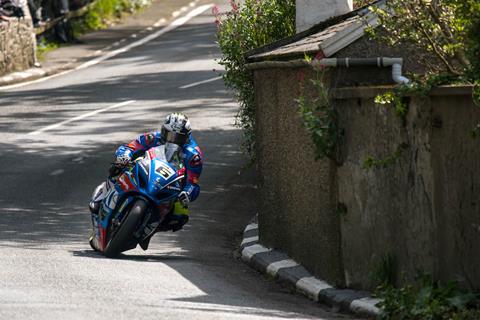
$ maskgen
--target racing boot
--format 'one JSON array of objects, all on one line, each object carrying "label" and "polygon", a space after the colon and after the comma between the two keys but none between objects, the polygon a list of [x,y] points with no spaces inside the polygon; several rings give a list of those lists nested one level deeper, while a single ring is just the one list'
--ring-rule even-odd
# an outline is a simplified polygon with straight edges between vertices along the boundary
[{"label": "racing boot", "polygon": [[171,230],[175,232],[182,229],[184,225],[188,222],[189,218],[189,209],[183,206],[180,201],[176,201],[173,210],[159,226],[156,231],[167,231]]},{"label": "racing boot", "polygon": [[148,249],[149,243],[151,239],[152,236],[150,236],[140,242],[139,243],[140,247],[145,251]]}]

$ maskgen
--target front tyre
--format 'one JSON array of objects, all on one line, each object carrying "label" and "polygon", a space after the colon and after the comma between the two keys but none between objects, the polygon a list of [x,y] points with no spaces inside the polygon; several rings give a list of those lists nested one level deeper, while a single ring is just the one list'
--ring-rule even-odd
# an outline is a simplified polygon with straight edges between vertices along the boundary
[{"label": "front tyre", "polygon": [[135,202],[127,214],[122,221],[119,227],[115,231],[111,237],[104,251],[104,254],[106,257],[113,258],[117,256],[121,253],[132,238],[132,236],[142,218],[147,207],[147,203],[143,200],[135,200]]}]

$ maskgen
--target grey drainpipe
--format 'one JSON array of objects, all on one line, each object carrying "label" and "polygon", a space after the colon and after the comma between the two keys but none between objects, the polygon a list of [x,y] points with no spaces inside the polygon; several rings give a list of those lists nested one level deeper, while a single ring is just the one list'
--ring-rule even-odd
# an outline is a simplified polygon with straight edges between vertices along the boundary
[{"label": "grey drainpipe", "polygon": [[388,67],[392,66],[392,78],[396,83],[401,84],[407,84],[411,81],[402,75],[402,70],[403,58],[398,58],[378,57],[376,58],[326,58],[319,60],[314,60],[312,63],[313,67],[319,66],[338,67],[343,67],[366,66]]},{"label": "grey drainpipe", "polygon": [[410,83],[410,80],[402,75],[402,70],[403,58],[376,57],[378,58],[326,58],[318,60],[315,60],[311,63],[305,60],[279,61],[272,61],[256,62],[247,64],[246,68],[250,70],[270,68],[286,68],[306,66],[311,66],[315,68],[320,66],[329,67],[347,67],[363,66],[392,67],[392,80],[399,84],[406,84]]}]

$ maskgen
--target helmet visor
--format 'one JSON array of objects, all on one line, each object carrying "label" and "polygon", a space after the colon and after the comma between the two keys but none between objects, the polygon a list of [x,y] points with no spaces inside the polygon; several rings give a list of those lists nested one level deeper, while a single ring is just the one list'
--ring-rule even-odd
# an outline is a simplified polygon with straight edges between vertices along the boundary
[{"label": "helmet visor", "polygon": [[188,134],[172,132],[167,130],[164,128],[162,128],[162,135],[166,142],[168,142],[179,145],[184,145],[188,140]]}]

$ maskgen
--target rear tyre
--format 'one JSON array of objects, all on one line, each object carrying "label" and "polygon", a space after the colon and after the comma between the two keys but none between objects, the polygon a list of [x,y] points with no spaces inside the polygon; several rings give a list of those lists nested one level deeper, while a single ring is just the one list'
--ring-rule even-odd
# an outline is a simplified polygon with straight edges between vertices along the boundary
[{"label": "rear tyre", "polygon": [[130,210],[124,218],[120,225],[114,234],[113,234],[104,251],[104,254],[106,257],[113,258],[119,255],[123,251],[124,251],[140,221],[143,217],[147,204],[144,200],[137,200],[133,205]]}]

